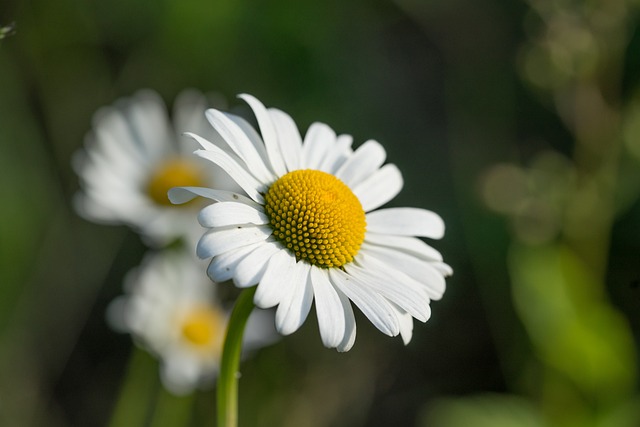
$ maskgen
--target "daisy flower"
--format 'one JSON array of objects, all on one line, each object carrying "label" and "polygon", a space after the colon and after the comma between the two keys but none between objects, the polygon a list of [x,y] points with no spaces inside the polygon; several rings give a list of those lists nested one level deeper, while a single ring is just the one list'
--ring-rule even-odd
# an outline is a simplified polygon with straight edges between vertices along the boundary
[{"label": "daisy flower", "polygon": [[268,108],[251,95],[240,95],[253,110],[259,126],[260,134],[245,122],[213,109],[206,110],[206,117],[232,150],[232,154],[223,151],[216,143],[196,134],[188,134],[203,147],[194,154],[224,169],[244,191],[246,195],[210,188],[187,187],[172,189],[168,195],[174,203],[183,203],[199,195],[217,202],[202,209],[198,216],[200,224],[208,229],[198,242],[197,253],[200,258],[212,258],[207,271],[214,281],[233,279],[236,286],[243,288],[257,286],[253,302],[260,308],[276,307],[276,328],[283,335],[291,334],[303,324],[314,300],[321,338],[324,345],[342,351],[348,351],[354,343],[356,330],[352,301],[378,329],[389,336],[401,335],[405,344],[411,340],[414,318],[424,322],[430,317],[430,301],[441,298],[445,289],[445,276],[452,274],[452,269],[444,263],[440,253],[417,237],[440,239],[444,233],[444,222],[435,212],[416,208],[378,208],[397,195],[404,183],[398,168],[392,164],[383,165],[387,154],[378,142],[370,140],[352,151],[352,137],[337,134],[323,123],[312,123],[303,140],[291,117],[278,109]]},{"label": "daisy flower", "polygon": [[[129,273],[125,282],[126,294],[114,300],[107,310],[107,318],[114,329],[131,334],[137,343],[158,357],[161,363],[161,378],[165,387],[174,394],[186,394],[197,388],[212,385],[218,371],[222,348],[229,315],[216,300],[215,287],[203,272],[203,264],[191,252],[180,250],[168,250],[147,256],[141,266]],[[273,316],[264,311],[255,311],[249,319],[245,336],[245,349],[252,350],[272,342],[276,335],[273,325]]]},{"label": "daisy flower", "polygon": [[194,214],[202,205],[188,205],[177,207],[169,202],[166,192],[172,187],[180,185],[214,186],[227,189],[238,188],[220,168],[203,167],[204,162],[191,155],[197,145],[180,134],[186,130],[198,129],[214,141],[223,142],[202,116],[202,111],[207,108],[207,101],[203,95],[193,90],[184,91],[176,99],[172,123],[162,100],[154,91],[142,90],[130,98],[120,100],[112,106],[104,107],[95,114],[92,132],[86,137],[85,148],[74,157],[74,166],[79,176],[82,190],[74,200],[76,209],[83,217],[96,222],[129,225],[142,235],[146,242],[153,245],[164,245],[177,238],[191,236],[194,242],[200,233],[200,228],[194,218]]}]

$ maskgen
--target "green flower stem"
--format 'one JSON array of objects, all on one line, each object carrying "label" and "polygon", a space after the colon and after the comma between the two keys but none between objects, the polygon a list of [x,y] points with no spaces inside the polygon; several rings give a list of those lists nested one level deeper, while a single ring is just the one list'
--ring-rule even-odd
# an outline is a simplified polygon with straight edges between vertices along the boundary
[{"label": "green flower stem", "polygon": [[218,427],[237,427],[238,417],[238,390],[239,366],[242,342],[245,328],[248,318],[254,308],[253,299],[256,290],[255,286],[243,291],[238,298],[229,320],[228,326],[223,349],[220,371],[217,382],[217,411]]},{"label": "green flower stem", "polygon": [[158,393],[155,409],[148,427],[180,427],[189,425],[193,414],[196,392],[192,392],[184,396],[177,396],[172,394],[162,387]]},{"label": "green flower stem", "polygon": [[146,424],[147,421],[154,404],[159,385],[157,374],[157,363],[148,353],[134,346],[131,354],[126,376],[122,384],[118,398],[111,416],[109,427],[137,427]]}]

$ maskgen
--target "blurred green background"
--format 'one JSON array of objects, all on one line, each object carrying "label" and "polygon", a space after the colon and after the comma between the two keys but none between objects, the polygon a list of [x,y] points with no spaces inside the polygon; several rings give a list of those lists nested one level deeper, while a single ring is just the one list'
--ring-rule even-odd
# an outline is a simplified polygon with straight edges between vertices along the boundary
[{"label": "blurred green background", "polygon": [[[123,275],[140,262],[146,248],[128,228],[94,225],[76,216],[70,202],[79,185],[69,162],[91,126],[91,116],[100,107],[145,87],[158,91],[169,104],[187,86],[220,93],[237,107],[236,93],[246,92],[291,114],[303,132],[316,119],[354,136],[356,145],[371,137],[381,142],[405,176],[405,189],[391,204],[428,208],[442,215],[448,227],[444,240],[434,243],[455,271],[443,300],[432,304],[432,319],[416,326],[410,345],[383,336],[359,314],[356,346],[344,355],[322,347],[313,313],[301,330],[243,362],[240,386],[240,426],[640,426],[637,367],[640,326],[640,97],[640,15],[635,1],[503,0],[288,1],[142,0],[4,0],[0,5],[0,26],[16,25],[0,39],[0,422],[1,426],[101,426],[109,423],[133,349],[130,337],[111,332],[104,319],[105,308],[121,291]],[[138,354],[146,376],[128,395],[132,421],[139,412],[149,425],[169,425],[171,417],[157,414],[192,410],[185,402],[160,390],[155,362]],[[213,425],[214,394],[208,391],[197,395],[190,425]]]}]

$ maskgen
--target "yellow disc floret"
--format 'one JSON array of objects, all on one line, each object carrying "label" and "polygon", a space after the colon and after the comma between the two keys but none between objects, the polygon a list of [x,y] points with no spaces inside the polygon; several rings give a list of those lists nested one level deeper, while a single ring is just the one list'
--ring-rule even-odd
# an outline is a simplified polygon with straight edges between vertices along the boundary
[{"label": "yellow disc floret", "polygon": [[273,229],[273,235],[295,254],[297,260],[303,260],[319,267],[329,268],[340,267],[351,261],[358,252],[364,239],[366,225],[365,216],[361,203],[347,185],[333,175],[317,170],[297,170],[284,175],[271,185],[265,197],[265,209]]},{"label": "yellow disc floret", "polygon": [[181,331],[183,338],[193,346],[201,348],[209,348],[221,345],[225,326],[223,315],[215,308],[204,305],[192,308],[181,320]]},{"label": "yellow disc floret", "polygon": [[179,158],[174,158],[159,164],[152,173],[147,183],[146,191],[149,197],[156,203],[160,205],[173,206],[169,200],[167,194],[169,189],[179,186],[203,186],[204,180],[202,173],[198,166],[191,161]]}]

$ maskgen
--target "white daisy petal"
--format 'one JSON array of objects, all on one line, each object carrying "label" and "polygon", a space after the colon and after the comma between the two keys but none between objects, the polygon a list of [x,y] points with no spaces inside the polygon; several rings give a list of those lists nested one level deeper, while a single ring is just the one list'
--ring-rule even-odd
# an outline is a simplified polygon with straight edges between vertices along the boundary
[{"label": "white daisy petal", "polygon": [[425,323],[431,314],[430,301],[441,297],[445,288],[444,276],[451,274],[452,269],[442,261],[441,254],[418,237],[440,238],[444,233],[444,222],[435,212],[416,208],[395,208],[376,210],[394,198],[403,186],[402,174],[394,164],[384,165],[387,153],[378,142],[369,139],[355,151],[351,148],[353,138],[348,135],[337,136],[329,126],[317,122],[310,126],[302,143],[297,126],[289,115],[277,109],[268,109],[251,95],[240,95],[252,108],[260,128],[260,135],[242,118],[210,110],[206,116],[227,142],[229,153],[202,139],[198,140],[204,149],[195,153],[224,169],[249,195],[241,200],[237,194],[212,192],[201,188],[186,187],[170,190],[170,199],[182,203],[197,194],[219,202],[201,210],[198,220],[208,230],[197,245],[198,256],[213,258],[208,270],[211,278],[232,279],[236,286],[243,288],[257,285],[254,297],[255,305],[262,308],[276,307],[275,327],[283,335],[291,334],[301,326],[307,317],[314,299],[320,335],[325,346],[346,352],[355,344],[356,330],[353,303],[382,332],[390,336],[402,335],[404,343],[410,342],[413,329],[413,317]]},{"label": "white daisy petal", "polygon": [[268,262],[267,268],[257,288],[254,298],[254,303],[261,308],[270,308],[278,304],[291,287],[295,285],[290,279],[291,273],[293,270],[295,262],[295,258],[289,254],[281,246],[281,251],[273,255]]},{"label": "white daisy petal", "polygon": [[235,123],[245,134],[249,139],[254,146],[256,150],[259,154],[263,162],[268,169],[273,172],[270,168],[270,164],[268,155],[263,141],[257,131],[253,128],[251,124],[241,117],[228,113],[224,113],[227,117]]},{"label": "white daisy petal", "polygon": [[200,187],[175,187],[169,190],[168,195],[169,200],[174,204],[181,204],[189,202],[198,196],[203,197],[220,202],[238,202],[252,207],[255,209],[262,209],[262,207],[249,198],[243,195],[234,192]]},{"label": "white daisy petal", "polygon": [[266,270],[270,258],[282,249],[280,245],[273,242],[268,242],[259,246],[247,256],[237,265],[236,272],[233,278],[234,282],[238,287],[243,288],[249,287],[257,284],[263,276]]},{"label": "white daisy petal", "polygon": [[353,153],[351,146],[353,142],[353,137],[350,135],[344,134],[337,136],[335,146],[327,153],[325,158],[321,163],[319,170],[321,170],[334,175],[344,163]]},{"label": "white daisy petal", "polygon": [[430,262],[426,262],[403,252],[380,246],[375,246],[364,243],[361,248],[361,252],[368,254],[378,259],[378,261],[386,265],[386,269],[390,272],[398,271],[403,273],[421,283],[426,287],[429,297],[434,300],[439,300],[442,296],[446,287],[446,283],[443,276]]},{"label": "white daisy petal", "polygon": [[218,149],[216,150],[197,150],[195,154],[216,164],[227,172],[234,180],[247,194],[251,198],[258,203],[263,204],[264,200],[261,193],[266,192],[266,186],[258,180],[226,153]]},{"label": "white daisy petal", "polygon": [[198,256],[203,259],[218,255],[230,250],[265,240],[271,235],[272,229],[268,226],[240,226],[236,227],[219,229],[213,229],[204,234],[198,242],[196,252]]},{"label": "white daisy petal", "polygon": [[452,267],[447,264],[443,262],[435,262],[430,264],[445,277],[448,277],[452,275],[453,271]]},{"label": "white daisy petal", "polygon": [[391,208],[378,210],[373,212],[369,212],[366,216],[367,226],[367,230],[375,233],[408,236],[418,236],[439,239],[444,235],[444,223],[440,216],[433,212],[423,209],[405,207],[407,208]]},{"label": "white daisy petal", "polygon": [[396,336],[399,332],[399,327],[398,320],[394,311],[389,302],[377,294],[366,289],[366,285],[363,285],[358,278],[349,275],[338,269],[329,269],[329,275],[332,282],[341,291],[352,301],[356,304],[369,320],[382,332],[390,336]]},{"label": "white daisy petal", "polygon": [[335,175],[351,188],[353,188],[366,178],[376,171],[383,164],[386,157],[386,152],[382,146],[376,140],[368,140],[359,147],[354,153],[340,168]]},{"label": "white daisy petal", "polygon": [[285,296],[278,306],[276,313],[276,327],[279,332],[284,335],[288,335],[296,331],[304,322],[310,310],[313,299],[313,288],[309,277],[310,265],[304,262],[297,262],[294,267],[292,281],[295,284]]},{"label": "white daisy petal", "polygon": [[431,313],[430,305],[431,295],[436,293],[430,290],[423,280],[421,281],[405,273],[402,269],[396,268],[394,264],[385,262],[375,258],[365,249],[358,255],[358,261],[350,268],[361,270],[360,274],[367,277],[367,280],[372,289],[384,296],[390,301],[409,313],[414,317],[422,322],[426,322],[429,318]]},{"label": "white daisy petal", "polygon": [[404,252],[422,259],[429,261],[442,261],[442,256],[439,251],[438,251],[418,238],[405,236],[397,236],[373,233],[374,232],[367,232],[365,239],[366,243],[378,246],[383,246]]},{"label": "white daisy petal", "polygon": [[313,287],[316,311],[320,333],[324,345],[329,348],[337,347],[342,341],[345,335],[345,314],[338,294],[330,281],[326,270],[314,267],[311,267],[310,275],[311,281]]},{"label": "white daisy petal", "polygon": [[215,282],[223,282],[232,279],[236,271],[238,264],[253,251],[263,243],[262,241],[248,245],[228,251],[213,257],[207,269],[208,276]]},{"label": "white daisy petal", "polygon": [[338,290],[336,290],[340,299],[345,317],[345,331],[341,343],[335,348],[340,352],[345,352],[350,350],[355,343],[356,333],[356,327],[355,318],[351,304],[347,296]]},{"label": "white daisy petal", "polygon": [[233,121],[223,113],[213,109],[206,110],[206,117],[214,128],[219,132],[229,146],[248,167],[253,175],[263,183],[269,183],[274,182],[275,178],[272,172],[268,170],[264,163],[264,159],[260,155],[246,133]]},{"label": "white daisy petal", "polygon": [[413,319],[411,315],[407,313],[402,313],[398,316],[400,325],[400,334],[405,345],[409,344],[412,338],[413,330]]},{"label": "white daisy petal", "polygon": [[297,126],[289,115],[278,109],[270,108],[268,111],[274,125],[283,157],[289,172],[300,168],[300,162],[302,147],[302,140]]},{"label": "white daisy petal", "polygon": [[270,163],[275,173],[279,176],[281,176],[287,173],[286,165],[282,154],[280,150],[280,145],[278,141],[278,136],[274,125],[268,112],[262,103],[253,96],[246,94],[242,94],[238,96],[250,105],[258,122]]},{"label": "white daisy petal", "polygon": [[[332,152],[336,142],[336,134],[327,124],[316,122],[311,124],[306,133],[302,149],[302,159],[301,166],[302,168],[322,170],[320,167],[322,160],[326,158],[328,154]],[[336,156],[340,153],[334,152]]]},{"label": "white daisy petal", "polygon": [[253,224],[260,225],[269,223],[268,216],[259,209],[259,210],[242,203],[232,202],[218,202],[210,205],[202,209],[198,216],[199,223],[204,227],[222,227],[237,224]]},{"label": "white daisy petal", "polygon": [[[430,310],[429,306],[430,300],[424,287],[420,287],[418,283],[409,281],[401,282],[387,273],[389,272],[379,264],[376,267],[374,263],[368,262],[365,269],[352,263],[345,265],[345,271],[353,276],[362,277],[373,291],[378,293],[408,312],[417,319],[423,322],[427,321]],[[362,259],[364,254],[360,254]]]},{"label": "white daisy petal", "polygon": [[359,199],[365,212],[368,212],[379,207],[393,199],[399,193],[403,186],[403,181],[401,173],[395,165],[391,164],[387,164],[372,174],[353,188],[353,192]]}]

